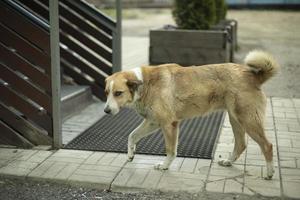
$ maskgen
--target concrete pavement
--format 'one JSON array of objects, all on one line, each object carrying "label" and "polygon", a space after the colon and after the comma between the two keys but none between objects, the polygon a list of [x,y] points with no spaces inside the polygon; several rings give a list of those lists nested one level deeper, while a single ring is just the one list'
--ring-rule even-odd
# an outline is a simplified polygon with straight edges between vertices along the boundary
[{"label": "concrete pavement", "polygon": [[271,181],[264,180],[265,170],[265,162],[258,146],[251,139],[247,138],[248,148],[232,167],[222,167],[217,164],[218,159],[226,157],[232,152],[234,141],[232,131],[227,116],[220,135],[213,160],[186,158],[176,158],[169,171],[157,171],[153,169],[153,165],[165,158],[161,156],[137,155],[132,162],[127,162],[126,154],[72,150],[66,150],[62,149],[57,151],[31,150],[0,148],[0,175],[51,181],[58,181],[70,184],[77,184],[115,191],[125,191],[129,192],[138,191],[181,191],[193,193],[197,193],[205,191],[210,192],[228,193],[269,196],[300,198],[300,99],[280,98],[268,98],[266,129],[268,136],[274,144],[274,163],[276,167],[275,175]]}]

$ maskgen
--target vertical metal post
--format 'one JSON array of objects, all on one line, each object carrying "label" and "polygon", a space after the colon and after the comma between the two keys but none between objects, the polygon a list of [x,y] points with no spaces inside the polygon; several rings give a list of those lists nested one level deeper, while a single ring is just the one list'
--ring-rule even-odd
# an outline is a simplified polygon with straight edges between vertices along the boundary
[{"label": "vertical metal post", "polygon": [[59,13],[58,0],[49,0],[49,5],[50,27],[50,36],[51,58],[51,75],[52,97],[52,116],[53,124],[53,147],[56,148],[60,148],[62,145],[61,121],[61,117],[60,90],[61,85],[60,72],[60,60],[59,37]]},{"label": "vertical metal post", "polygon": [[120,0],[116,0],[116,28],[117,29],[113,30],[113,73],[116,72],[121,71],[122,67],[121,64],[122,66],[122,1]]}]

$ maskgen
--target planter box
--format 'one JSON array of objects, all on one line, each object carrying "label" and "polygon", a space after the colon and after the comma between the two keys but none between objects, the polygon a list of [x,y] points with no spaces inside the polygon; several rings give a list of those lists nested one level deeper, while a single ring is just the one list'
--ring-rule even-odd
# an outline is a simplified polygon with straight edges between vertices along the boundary
[{"label": "planter box", "polygon": [[171,29],[163,29],[150,30],[150,39],[149,60],[150,64],[177,63],[184,66],[208,64],[230,62],[230,48],[231,48],[229,31],[225,30],[191,30]]},{"label": "planter box", "polygon": [[237,34],[237,28],[238,24],[236,20],[231,19],[227,19],[225,20],[221,20],[220,23],[212,27],[213,30],[227,30],[229,34],[230,46],[231,44],[230,51],[230,62],[234,62],[234,51],[237,51],[238,47]]}]

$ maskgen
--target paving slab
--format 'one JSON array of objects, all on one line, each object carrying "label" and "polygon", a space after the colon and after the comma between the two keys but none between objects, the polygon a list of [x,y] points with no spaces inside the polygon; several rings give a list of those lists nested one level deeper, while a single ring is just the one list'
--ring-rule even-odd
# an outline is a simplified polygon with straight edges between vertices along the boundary
[{"label": "paving slab", "polygon": [[[89,185],[93,187],[104,189],[111,189],[115,191],[181,191],[195,193],[203,191],[225,193],[270,196],[279,196],[295,198],[300,198],[299,190],[300,184],[300,139],[298,127],[299,121],[299,114],[288,117],[288,113],[294,113],[299,111],[288,100],[271,98],[267,101],[278,106],[267,110],[269,127],[267,133],[273,144],[275,172],[272,180],[265,180],[266,172],[265,160],[258,145],[250,138],[246,137],[248,147],[236,162],[231,167],[223,167],[218,164],[219,159],[228,157],[232,152],[234,144],[234,138],[227,115],[223,126],[220,138],[217,144],[213,160],[188,158],[176,158],[168,171],[158,171],[153,169],[154,165],[164,160],[166,156],[136,155],[132,162],[127,162],[127,155],[122,153],[116,153],[70,150],[47,151],[41,150],[0,149],[0,175],[16,176],[36,179],[60,181],[70,184]],[[278,113],[285,113],[278,118],[272,111],[277,109]],[[280,106],[288,109],[284,112]],[[291,126],[296,129],[291,130]]]}]

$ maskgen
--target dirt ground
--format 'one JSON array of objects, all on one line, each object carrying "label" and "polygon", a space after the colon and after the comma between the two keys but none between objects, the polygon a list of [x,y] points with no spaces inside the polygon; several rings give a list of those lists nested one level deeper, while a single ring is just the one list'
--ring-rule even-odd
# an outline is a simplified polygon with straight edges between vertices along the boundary
[{"label": "dirt ground", "polygon": [[[241,63],[246,54],[253,49],[262,49],[272,53],[281,65],[281,71],[279,75],[267,83],[264,87],[268,96],[287,97],[300,97],[300,47],[300,12],[294,11],[259,10],[229,10],[227,17],[229,19],[236,19],[238,22],[238,41],[239,49],[235,55],[235,62]],[[152,28],[156,28],[161,27],[167,24],[174,24],[174,20],[172,18],[170,9],[162,9],[160,10],[154,9],[139,10],[133,9],[130,10],[124,10],[123,31],[124,36],[129,36],[148,37],[149,31]]]}]

